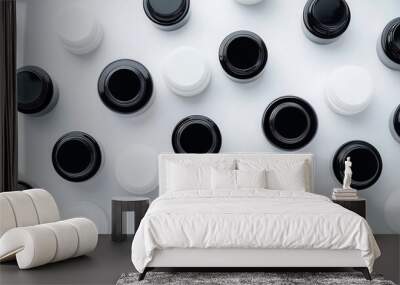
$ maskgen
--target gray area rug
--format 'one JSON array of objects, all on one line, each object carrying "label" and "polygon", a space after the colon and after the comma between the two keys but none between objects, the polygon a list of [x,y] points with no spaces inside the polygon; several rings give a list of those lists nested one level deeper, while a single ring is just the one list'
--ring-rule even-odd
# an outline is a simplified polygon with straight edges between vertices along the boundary
[{"label": "gray area rug", "polygon": [[178,285],[195,284],[230,285],[263,284],[272,285],[313,284],[344,285],[357,284],[396,285],[392,281],[384,280],[382,276],[378,275],[373,275],[373,281],[366,280],[361,273],[355,272],[322,272],[318,273],[304,272],[242,272],[181,272],[148,272],[144,280],[138,282],[138,273],[132,273],[122,274],[116,285],[145,285],[150,284],[165,285],[163,284]]}]

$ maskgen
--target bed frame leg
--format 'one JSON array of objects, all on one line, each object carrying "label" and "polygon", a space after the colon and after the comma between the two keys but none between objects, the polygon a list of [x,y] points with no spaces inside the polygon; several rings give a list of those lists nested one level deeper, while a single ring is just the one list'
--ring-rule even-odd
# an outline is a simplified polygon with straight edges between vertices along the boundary
[{"label": "bed frame leg", "polygon": [[356,267],[358,268],[353,268],[357,271],[358,271],[362,272],[366,280],[372,280],[370,273],[367,267]]},{"label": "bed frame leg", "polygon": [[143,272],[139,274],[138,281],[142,281],[145,277],[147,272],[148,272],[148,270],[146,267]]}]

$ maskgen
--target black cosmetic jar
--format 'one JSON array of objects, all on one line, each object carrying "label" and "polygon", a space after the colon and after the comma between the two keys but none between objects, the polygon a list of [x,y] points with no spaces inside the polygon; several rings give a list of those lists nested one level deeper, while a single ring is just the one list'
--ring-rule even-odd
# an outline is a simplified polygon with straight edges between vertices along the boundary
[{"label": "black cosmetic jar", "polygon": [[250,82],[260,77],[266,65],[268,58],[268,51],[266,46],[261,37],[254,33],[249,31],[237,31],[228,35],[222,42],[219,49],[219,59],[222,67],[228,76],[230,78],[235,81],[242,82]]},{"label": "black cosmetic jar", "polygon": [[199,115],[193,115],[185,118],[178,123],[175,128],[172,135],[172,144],[173,148],[176,153],[218,153],[221,147],[222,140],[219,128],[210,118]]},{"label": "black cosmetic jar", "polygon": [[74,182],[81,182],[87,180],[95,175],[98,171],[102,162],[102,153],[99,145],[93,137],[86,133],[78,131],[74,131],[66,134],[59,139],[54,146],[52,154],[52,159],[53,165],[57,173],[66,180]]},{"label": "black cosmetic jar", "polygon": [[339,183],[343,183],[346,157],[350,157],[352,164],[352,183],[350,186],[358,190],[363,190],[373,185],[380,177],[382,170],[382,160],[378,150],[368,142],[357,140],[345,143],[338,149],[334,156],[332,164],[334,174]]},{"label": "black cosmetic jar", "polygon": [[395,70],[400,70],[400,17],[394,19],[388,23],[381,34],[381,35],[377,42],[377,53],[379,58],[385,66]]},{"label": "black cosmetic jar", "polygon": [[113,62],[104,69],[101,74],[98,81],[98,90],[100,98],[107,107],[114,111],[126,114],[137,113],[145,110],[145,107],[148,107],[153,97],[153,84],[151,75],[144,65],[136,61],[126,59],[122,59]]},{"label": "black cosmetic jar", "polygon": [[309,143],[314,137],[317,131],[318,125],[318,121],[316,113],[310,104],[301,98],[294,96],[284,96],[275,100],[269,104],[264,113],[262,121],[262,128],[267,139],[274,145],[279,148],[286,150],[295,150],[303,147]]},{"label": "black cosmetic jar", "polygon": [[190,16],[190,0],[143,0],[143,7],[146,15],[158,28],[169,31],[178,29],[179,28],[186,24]]},{"label": "black cosmetic jar", "polygon": [[398,106],[397,106],[390,117],[390,129],[393,137],[400,143],[400,105]]},{"label": "black cosmetic jar", "polygon": [[346,31],[350,22],[351,16],[349,7],[345,0],[308,0],[303,11],[303,30],[306,36],[312,41],[321,44],[328,44],[334,41]]},{"label": "black cosmetic jar", "polygon": [[36,115],[42,115],[51,111],[55,106],[58,100],[58,95],[57,88],[50,76],[44,69],[36,66],[25,66],[17,70],[17,91],[18,111],[25,114]]}]

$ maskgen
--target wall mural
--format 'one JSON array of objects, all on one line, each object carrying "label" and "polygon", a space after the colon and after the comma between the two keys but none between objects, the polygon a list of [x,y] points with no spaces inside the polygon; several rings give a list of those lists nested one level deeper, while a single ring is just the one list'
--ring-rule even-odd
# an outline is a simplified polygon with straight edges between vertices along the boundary
[{"label": "wall mural", "polygon": [[[222,148],[222,138],[220,128],[209,116],[214,118],[222,128],[228,132],[226,120],[222,122],[221,116],[214,116],[231,108],[228,101],[218,112],[210,105],[202,105],[205,100],[213,100],[218,95],[213,86],[222,84],[218,72],[223,73],[236,82],[245,83],[258,80],[250,84],[233,86],[236,90],[232,100],[240,96],[245,97],[247,101],[243,101],[243,110],[237,110],[234,128],[248,128],[245,112],[253,114],[252,100],[261,100],[247,95],[261,86],[258,93],[263,92],[266,87],[263,83],[268,80],[278,80],[276,76],[261,78],[266,65],[273,65],[272,71],[277,71],[279,39],[275,33],[275,40],[259,26],[256,33],[250,29],[256,24],[242,25],[246,30],[229,31],[229,26],[214,30],[219,36],[206,39],[201,43],[213,48],[213,58],[199,42],[189,42],[187,34],[200,30],[199,21],[207,22],[207,17],[201,18],[197,13],[194,19],[188,22],[190,16],[200,4],[184,0],[143,0],[142,4],[128,3],[136,8],[134,33],[143,37],[133,46],[126,49],[135,49],[136,53],[112,52],[103,64],[104,49],[111,49],[122,43],[112,44],[110,32],[114,25],[94,9],[66,4],[57,18],[56,35],[61,47],[70,52],[69,56],[86,63],[70,73],[85,73],[85,67],[98,60],[106,67],[95,72],[98,94],[90,94],[86,102],[98,100],[112,112],[141,115],[136,117],[112,117],[113,122],[132,126],[133,132],[143,124],[157,134],[152,124],[156,113],[177,103],[181,109],[189,108],[183,114],[173,109],[164,120],[170,122],[168,130],[159,132],[176,153],[218,153]],[[277,94],[267,91],[260,96],[267,108],[257,114],[262,121],[262,131],[253,134],[255,139],[264,132],[267,144],[285,151],[295,151],[307,147],[317,133],[319,122],[316,111],[325,118],[323,106],[301,93],[297,96],[285,96],[275,99]],[[311,44],[306,48],[320,54],[321,62],[337,53],[344,53],[346,43],[354,41],[352,36],[342,37],[349,27],[359,29],[360,25],[351,27],[351,16],[349,4],[343,0],[309,0],[297,8],[305,35],[312,41],[293,38],[291,43],[285,42],[286,52],[298,45]],[[329,65],[327,78],[319,96],[324,98],[331,111],[341,115],[355,115],[366,110],[373,100],[376,87],[372,68],[339,61]],[[67,133],[54,144],[51,161],[57,174],[69,182],[83,182],[94,177],[99,170],[105,155],[100,148],[100,144],[91,135],[76,131],[68,132],[74,124],[65,124]],[[115,156],[113,168],[115,180],[121,189],[132,194],[149,195],[157,190],[157,157],[159,149],[149,136],[137,141],[127,140],[126,148]],[[329,165],[324,165],[323,171],[332,171],[338,182],[343,182],[343,161],[350,155],[353,162],[353,187],[359,190],[371,188],[378,180],[383,168],[382,158],[376,147],[358,137],[358,130],[354,128],[354,137],[338,149]],[[54,67],[49,69],[47,66],[25,65],[17,71],[18,99],[18,109],[22,114],[45,115],[57,104],[58,94],[56,84],[52,77],[44,70],[57,71]],[[400,18],[396,18],[386,24],[377,41],[377,55],[384,65],[392,69],[400,70]],[[236,0],[230,11],[238,14],[242,8],[244,15],[258,15],[258,7],[265,10],[267,3],[261,0]],[[153,105],[155,87],[165,84],[164,93],[157,93],[166,103],[166,90],[173,94],[189,98],[181,101],[173,101],[170,106],[154,105],[155,112],[144,112]],[[93,217],[104,231],[108,231],[107,212],[89,200],[85,205],[77,206],[77,212],[88,206],[96,213]],[[400,142],[400,104],[391,114],[388,134]],[[392,230],[400,231],[398,223],[393,222],[396,212],[389,200],[385,212],[385,219]],[[360,127],[369,127],[363,124],[364,118],[342,117],[335,116],[333,120],[345,120]],[[157,50],[161,46],[145,46],[140,41],[146,41],[148,37],[157,37],[156,41],[167,51],[159,55]],[[30,118],[27,125],[34,124],[35,129],[45,124],[46,119]],[[331,142],[337,146],[349,139],[338,131],[335,135],[338,139]],[[74,110],[67,110],[63,104],[62,115],[71,111],[70,116],[89,116]],[[314,45],[332,43],[340,38],[343,43],[335,47]],[[60,96],[71,96],[71,88],[64,85]],[[91,79],[81,83],[95,90],[96,82]],[[107,114],[94,107],[88,113],[96,117],[96,113]],[[203,106],[200,112],[205,115],[187,115],[197,113],[196,105]],[[50,115],[56,118],[62,112],[55,109]],[[119,56],[126,58],[106,64],[111,59]],[[315,86],[313,78],[301,83]],[[219,79],[209,89],[211,77]],[[203,93],[214,93],[211,97],[195,96]],[[65,78],[59,74],[54,78],[63,82]],[[146,65],[154,72],[154,82]],[[107,142],[109,146],[104,151],[109,153],[111,143]],[[307,73],[314,68],[310,62]],[[27,179],[40,186],[41,182]],[[175,126],[176,118],[183,118]],[[271,46],[268,50],[264,37]],[[91,57],[81,56],[92,52]],[[304,57],[311,56],[304,51]],[[175,100],[175,95],[167,100]],[[146,31],[141,35],[140,28]],[[133,37],[128,34],[120,37]],[[83,119],[79,124],[86,125]],[[242,136],[238,130],[235,135]],[[388,107],[380,104],[381,109]],[[105,172],[100,177],[109,175]],[[288,26],[286,31],[294,27]]]},{"label": "wall mural", "polygon": [[25,114],[36,115],[42,115],[51,111],[57,103],[58,99],[58,95],[57,88],[50,76],[44,69],[36,66],[25,66],[17,70],[17,91],[18,111]]}]

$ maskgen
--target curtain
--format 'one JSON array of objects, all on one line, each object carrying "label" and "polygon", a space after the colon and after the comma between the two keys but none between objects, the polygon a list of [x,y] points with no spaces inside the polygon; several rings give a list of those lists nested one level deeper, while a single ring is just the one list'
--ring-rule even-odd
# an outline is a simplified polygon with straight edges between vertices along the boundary
[{"label": "curtain", "polygon": [[18,170],[17,161],[18,163],[17,151],[18,147],[17,142],[17,111],[16,88],[16,5],[15,0],[0,0],[0,136],[0,192],[7,191],[12,191],[17,188]]}]

